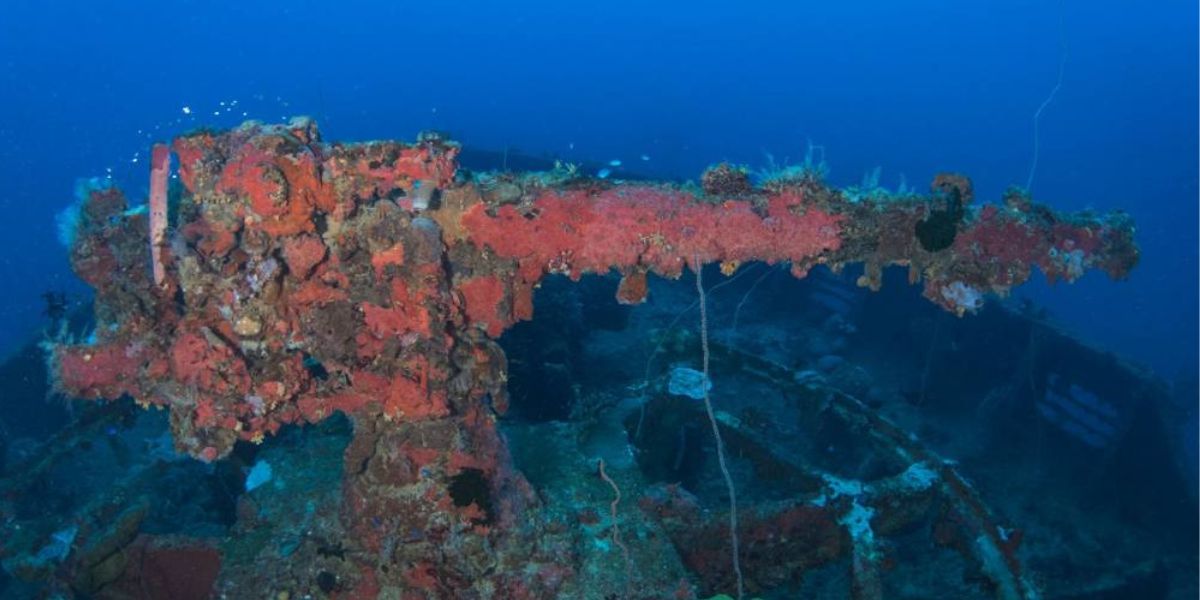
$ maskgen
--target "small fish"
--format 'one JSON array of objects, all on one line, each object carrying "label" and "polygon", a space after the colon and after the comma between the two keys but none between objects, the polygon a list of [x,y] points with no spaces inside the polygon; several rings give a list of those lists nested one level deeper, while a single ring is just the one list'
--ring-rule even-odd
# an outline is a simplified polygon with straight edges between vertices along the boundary
[{"label": "small fish", "polygon": [[650,156],[646,154],[642,154],[639,158],[643,161],[648,161],[650,160]]},{"label": "small fish", "polygon": [[612,167],[618,167],[622,165],[622,161],[619,159],[612,159],[608,164]]},{"label": "small fish", "polygon": [[603,179],[607,178],[612,173],[611,169],[605,168],[601,168],[597,174],[598,178]]},{"label": "small fish", "polygon": [[182,110],[183,114],[188,115],[190,115],[192,111],[190,106],[183,106],[181,110]]}]

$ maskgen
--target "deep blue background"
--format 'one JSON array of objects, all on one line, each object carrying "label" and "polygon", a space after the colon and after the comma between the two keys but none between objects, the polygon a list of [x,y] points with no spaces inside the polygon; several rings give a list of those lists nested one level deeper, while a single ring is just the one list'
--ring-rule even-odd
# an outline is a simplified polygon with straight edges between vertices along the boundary
[{"label": "deep blue background", "polygon": [[468,145],[598,161],[620,158],[642,173],[691,178],[718,159],[762,165],[765,152],[797,160],[809,139],[826,147],[834,183],[851,184],[876,165],[883,166],[883,183],[894,187],[901,173],[921,189],[940,169],[970,173],[981,198],[994,201],[1008,184],[1026,182],[1032,156],[1032,115],[1055,84],[1063,38],[1068,48],[1063,86],[1042,117],[1041,161],[1033,188],[1036,198],[1060,208],[1125,208],[1137,218],[1144,261],[1128,282],[1113,283],[1094,273],[1075,286],[1030,285],[1021,291],[1044,301],[1071,329],[1171,376],[1197,367],[1197,9],[1195,0],[1062,2],[1040,0],[771,2],[602,2],[582,9],[569,2],[424,2],[284,2],[62,2],[7,0],[0,11],[0,205],[7,225],[0,247],[0,349],[28,336],[41,322],[39,293],[48,288],[78,290],[55,238],[53,214],[70,201],[75,178],[111,172],[135,199],[145,194],[149,142],[197,125],[235,125],[242,115],[267,121],[301,113],[317,116],[327,139],[410,138],[425,127],[447,130]]}]

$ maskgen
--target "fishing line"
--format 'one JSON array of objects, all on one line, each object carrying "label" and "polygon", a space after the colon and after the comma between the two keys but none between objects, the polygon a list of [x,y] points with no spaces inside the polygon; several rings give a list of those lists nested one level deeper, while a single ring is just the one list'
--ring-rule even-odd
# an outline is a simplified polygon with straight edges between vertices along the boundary
[{"label": "fishing line", "polygon": [[1039,128],[1040,118],[1044,110],[1051,104],[1062,85],[1065,68],[1068,57],[1068,46],[1065,28],[1065,2],[1062,0],[1058,1],[1059,14],[1059,35],[1060,57],[1056,83],[1050,92],[1035,112],[1033,118],[1033,152],[1032,163],[1025,187],[1026,193],[1031,192],[1039,158],[1040,146],[1040,135]]},{"label": "fishing line", "polygon": [[1058,3],[1058,48],[1060,48],[1060,55],[1058,55],[1058,78],[1049,94],[1033,114],[1033,163],[1030,169],[1030,177],[1025,182],[1025,192],[1030,193],[1033,189],[1033,175],[1038,172],[1038,153],[1040,149],[1040,140],[1038,136],[1038,123],[1042,118],[1042,113],[1050,104],[1058,93],[1058,89],[1062,88],[1062,73],[1067,70],[1068,47],[1067,42],[1067,11],[1061,0]]}]

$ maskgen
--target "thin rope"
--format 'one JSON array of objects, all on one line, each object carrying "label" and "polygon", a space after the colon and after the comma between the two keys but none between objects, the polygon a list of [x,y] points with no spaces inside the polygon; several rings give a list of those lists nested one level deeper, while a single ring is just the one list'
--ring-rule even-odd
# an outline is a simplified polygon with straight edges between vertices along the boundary
[{"label": "thin rope", "polygon": [[1068,54],[1068,47],[1065,29],[1065,13],[1064,2],[1060,0],[1059,4],[1059,21],[1060,55],[1056,84],[1035,112],[1033,118],[1033,152],[1032,163],[1025,188],[1027,193],[1031,191],[1038,164],[1040,151],[1040,135],[1039,126],[1042,113],[1052,102],[1062,85]]},{"label": "thin rope", "polygon": [[697,254],[694,261],[695,283],[699,298],[701,325],[701,342],[703,354],[702,371],[704,376],[702,386],[705,407],[715,441],[719,466],[726,484],[729,500],[729,529],[731,541],[732,564],[737,580],[737,599],[742,600],[744,592],[743,576],[740,568],[736,490],[726,463],[724,445],[709,394],[710,353],[708,339],[708,325],[706,297],[701,275],[702,265]]}]

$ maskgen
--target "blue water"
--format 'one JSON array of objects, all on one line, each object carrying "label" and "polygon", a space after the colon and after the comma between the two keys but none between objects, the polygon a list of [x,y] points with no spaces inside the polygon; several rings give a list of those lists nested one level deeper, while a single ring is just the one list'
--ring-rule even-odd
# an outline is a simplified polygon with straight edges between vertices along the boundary
[{"label": "blue water", "polygon": [[[979,201],[996,202],[1008,186],[1032,184],[1033,198],[1060,210],[1125,210],[1135,218],[1142,260],[1126,282],[1091,273],[1073,285],[1048,286],[1040,276],[1013,293],[1034,300],[1071,334],[1150,370],[1165,381],[1196,381],[1198,355],[1198,161],[1197,5],[1194,1],[866,0],[816,2],[497,2],[473,0],[447,4],[431,2],[43,2],[7,0],[0,8],[0,205],[8,229],[0,239],[0,358],[38,335],[45,322],[43,292],[62,289],[78,301],[89,292],[69,271],[65,248],[57,241],[55,215],[70,203],[78,178],[107,177],[137,199],[147,194],[150,144],[201,126],[232,127],[249,118],[273,123],[298,115],[315,116],[326,140],[411,139],[424,129],[444,130],[468,147],[612,166],[613,174],[694,180],[710,163],[731,161],[757,167],[801,160],[810,143],[823,147],[831,183],[850,186],[878,167],[885,188],[905,183],[922,191],[937,172],[957,170],[972,177]],[[138,426],[160,432],[164,422]],[[1195,422],[1184,433],[1195,444]]]},{"label": "blue water", "polygon": [[561,2],[464,2],[447,9],[431,3],[352,2],[336,9],[324,2],[45,3],[13,0],[0,15],[0,203],[9,221],[0,271],[7,292],[0,300],[0,348],[23,338],[39,320],[39,294],[49,287],[79,291],[53,236],[53,214],[70,201],[75,178],[111,174],[135,195],[146,187],[149,142],[200,125],[232,126],[246,117],[269,121],[296,114],[315,115],[329,139],[410,138],[423,128],[443,128],[470,146],[600,161],[621,158],[627,168],[662,177],[691,178],[718,159],[761,165],[766,153],[798,160],[808,139],[825,147],[834,183],[849,184],[881,165],[884,185],[923,185],[939,170],[969,173],[983,199],[996,199],[1007,185],[1026,183],[1033,155],[1033,114],[1055,86],[1065,47],[1061,87],[1041,115],[1041,150],[1033,191],[1038,199],[1060,208],[1126,209],[1137,218],[1143,261],[1128,282],[1114,284],[1095,274],[1073,287],[1025,288],[1077,332],[1172,377],[1197,363],[1197,120],[1196,3],[1166,0],[1149,9],[1136,2],[878,2],[608,2],[585,9]]}]

